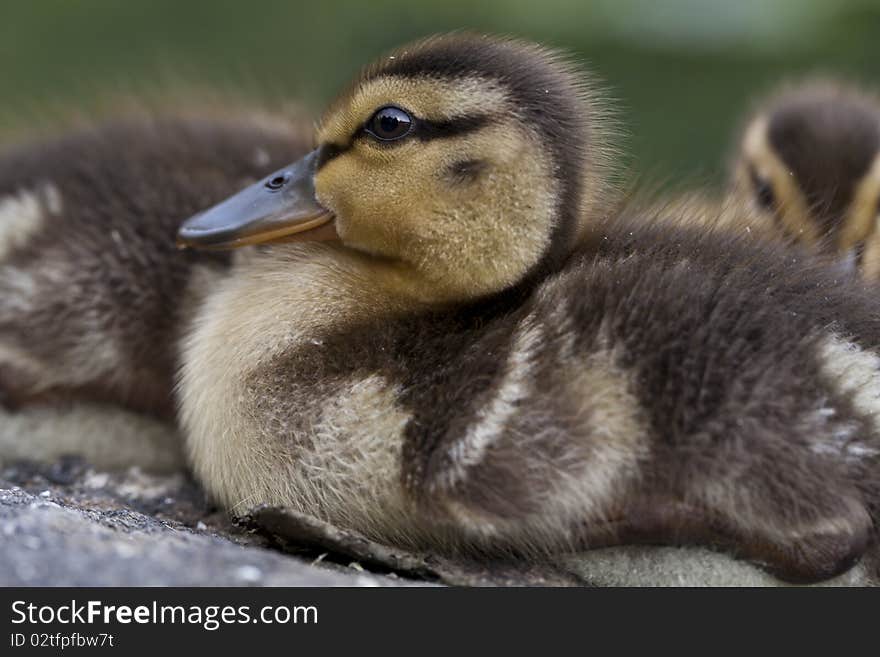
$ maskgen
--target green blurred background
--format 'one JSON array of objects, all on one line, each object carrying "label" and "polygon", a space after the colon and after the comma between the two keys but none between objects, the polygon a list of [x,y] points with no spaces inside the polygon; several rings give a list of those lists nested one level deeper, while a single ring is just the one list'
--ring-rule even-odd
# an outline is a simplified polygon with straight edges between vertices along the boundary
[{"label": "green blurred background", "polygon": [[880,85],[880,0],[677,0],[653,2],[630,0],[390,0],[321,2],[292,0],[275,2],[152,0],[0,0],[0,77],[4,102],[0,128],[7,130],[27,121],[32,108],[44,105],[87,108],[99,89],[132,89],[174,76],[227,87],[244,80],[258,93],[286,94],[316,110],[364,63],[388,48],[424,34],[459,28],[518,34],[572,51],[601,75],[618,99],[628,134],[629,169],[644,177],[680,181],[718,182],[735,126],[750,100],[781,80],[820,72]]}]

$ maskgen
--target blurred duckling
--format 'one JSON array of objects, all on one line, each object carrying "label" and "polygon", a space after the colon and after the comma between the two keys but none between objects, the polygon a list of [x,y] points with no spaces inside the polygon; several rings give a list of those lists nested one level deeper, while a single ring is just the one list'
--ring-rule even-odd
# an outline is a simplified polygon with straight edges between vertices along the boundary
[{"label": "blurred duckling", "polygon": [[208,250],[270,244],[237,262],[208,295],[184,340],[179,395],[182,422],[194,471],[211,494],[235,513],[263,503],[288,506],[390,544],[495,554],[543,555],[625,543],[720,545],[790,580],[813,581],[847,570],[871,542],[880,493],[880,323],[872,297],[774,243],[756,246],[727,234],[641,223],[638,216],[605,216],[608,181],[613,169],[606,107],[599,92],[559,56],[534,44],[458,33],[417,42],[380,59],[329,107],[317,131],[317,150],[183,224],[180,244]]},{"label": "blurred duckling", "polygon": [[[179,253],[173,240],[181,219],[307,151],[305,133],[290,122],[275,121],[257,112],[223,115],[214,116],[152,115],[82,128],[73,134],[7,147],[0,156],[0,402],[7,409],[0,423],[0,460],[26,456],[51,458],[62,452],[83,452],[103,465],[127,465],[168,461],[164,456],[148,455],[143,436],[167,435],[168,430],[152,426],[147,416],[171,423],[175,415],[172,388],[182,327],[212,276],[229,264],[226,254]],[[130,450],[121,444],[128,435],[133,436]],[[132,418],[123,411],[134,411],[144,418]]]},{"label": "blurred duckling", "polygon": [[828,81],[812,81],[782,89],[761,104],[748,121],[740,139],[733,175],[733,192],[735,197],[750,203],[753,210],[776,235],[798,242],[813,250],[834,258],[871,279],[880,277],[880,232],[876,229],[880,218],[880,98],[854,86]]}]

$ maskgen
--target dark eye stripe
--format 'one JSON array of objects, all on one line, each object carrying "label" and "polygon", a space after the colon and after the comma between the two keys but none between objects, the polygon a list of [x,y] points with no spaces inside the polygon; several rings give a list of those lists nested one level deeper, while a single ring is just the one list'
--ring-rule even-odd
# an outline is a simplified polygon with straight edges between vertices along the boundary
[{"label": "dark eye stripe", "polygon": [[485,114],[466,115],[442,121],[418,120],[415,135],[422,141],[429,141],[435,139],[453,138],[477,131],[492,122],[492,116]]},{"label": "dark eye stripe", "polygon": [[[438,121],[412,117],[413,128],[405,135],[413,137],[422,142],[426,142],[438,139],[445,139],[459,137],[479,130],[493,121],[493,116],[489,114],[476,114],[472,115],[466,115]],[[398,139],[385,139],[377,141],[384,146],[393,146]]]},{"label": "dark eye stripe", "polygon": [[351,148],[351,143],[344,145],[340,145],[329,143],[319,147],[316,162],[316,171],[320,170],[325,165]]},{"label": "dark eye stripe", "polygon": [[[465,115],[448,120],[436,121],[414,118],[414,127],[410,134],[422,142],[438,139],[453,138],[474,132],[493,122],[494,118],[491,114],[476,114],[474,115]],[[365,131],[354,135],[348,143],[343,145],[328,143],[319,147],[316,163],[316,172],[332,160],[350,150],[356,139],[365,136]],[[392,140],[374,142],[385,146],[393,146],[396,142]]]}]

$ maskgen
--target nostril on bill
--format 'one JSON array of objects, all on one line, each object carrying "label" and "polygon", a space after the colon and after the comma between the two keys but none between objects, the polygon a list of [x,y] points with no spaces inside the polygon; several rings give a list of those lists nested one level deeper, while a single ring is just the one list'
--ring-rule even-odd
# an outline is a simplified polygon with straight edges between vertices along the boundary
[{"label": "nostril on bill", "polygon": [[288,170],[282,174],[278,174],[270,178],[265,184],[266,189],[273,191],[278,191],[291,179],[292,175]]}]

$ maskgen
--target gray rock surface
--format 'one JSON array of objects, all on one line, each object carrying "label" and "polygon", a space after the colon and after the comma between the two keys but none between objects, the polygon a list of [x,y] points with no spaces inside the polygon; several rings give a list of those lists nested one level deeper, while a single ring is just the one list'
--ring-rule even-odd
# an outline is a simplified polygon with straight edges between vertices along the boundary
[{"label": "gray rock surface", "polygon": [[358,564],[313,563],[320,555],[305,559],[267,548],[267,540],[257,533],[239,528],[206,502],[196,486],[183,475],[151,476],[134,469],[118,474],[98,472],[75,460],[64,460],[47,467],[23,464],[5,468],[0,474],[0,586],[200,586],[380,586],[407,583],[396,576],[371,575]]},{"label": "gray rock surface", "polygon": [[[557,563],[479,562],[452,560],[441,555],[413,553],[372,542],[363,536],[284,509],[261,507],[234,523],[205,499],[197,485],[184,474],[154,475],[133,468],[123,472],[100,472],[77,459],[62,459],[48,465],[21,463],[0,468],[0,586],[388,586],[432,584],[518,586],[624,585],[721,586],[776,586],[785,584],[752,565],[708,549],[636,546],[604,549],[557,557]],[[877,585],[880,557],[875,549],[854,568],[823,585]]]},{"label": "gray rock surface", "polygon": [[0,469],[0,552],[4,557],[0,570],[0,586],[238,586],[384,586],[445,584],[466,585],[578,585],[582,580],[552,566],[515,563],[484,563],[452,561],[435,555],[415,554],[379,545],[359,535],[283,509],[259,508],[237,524],[207,502],[197,485],[183,474],[155,475],[132,468],[124,472],[101,472],[72,457],[47,464],[22,462]]}]

